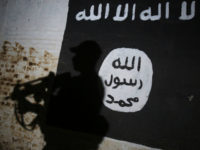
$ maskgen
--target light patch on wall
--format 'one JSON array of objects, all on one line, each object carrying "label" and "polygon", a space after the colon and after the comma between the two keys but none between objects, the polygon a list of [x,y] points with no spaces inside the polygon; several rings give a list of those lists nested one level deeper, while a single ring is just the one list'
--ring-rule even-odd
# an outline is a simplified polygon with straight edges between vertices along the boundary
[{"label": "light patch on wall", "polygon": [[[42,51],[38,51],[35,47],[26,47],[18,42],[13,43],[9,41],[4,41],[2,47],[0,50],[0,100],[0,128],[1,126],[0,135],[0,148],[13,150],[16,149],[27,149],[36,150],[41,149],[45,146],[45,141],[43,140],[43,136],[41,133],[39,126],[38,126],[31,132],[23,128],[16,119],[15,113],[14,113],[17,102],[11,99],[10,96],[16,83],[25,83],[36,79],[40,77],[47,76],[50,71],[55,71],[57,65],[56,63],[58,58],[53,55],[46,50]],[[36,116],[37,115],[33,113],[27,112],[24,116],[24,120],[26,124],[33,121]],[[30,102],[35,103],[35,101],[30,94],[30,97],[26,97]],[[9,97],[7,100],[6,97]]]},{"label": "light patch on wall", "polygon": [[103,62],[99,71],[99,75],[102,79],[104,86],[105,90],[103,102],[105,106],[112,110],[122,112],[135,112],[139,111],[143,108],[147,101],[149,96],[152,85],[152,80],[153,72],[152,63],[148,56],[144,52],[137,49],[129,48],[117,48],[110,52]]}]

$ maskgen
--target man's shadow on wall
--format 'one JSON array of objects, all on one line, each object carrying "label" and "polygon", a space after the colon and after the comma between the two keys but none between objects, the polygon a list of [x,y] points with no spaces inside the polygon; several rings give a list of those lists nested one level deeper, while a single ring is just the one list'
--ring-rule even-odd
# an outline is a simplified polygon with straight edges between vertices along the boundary
[{"label": "man's shadow on wall", "polygon": [[[104,89],[101,80],[95,71],[95,66],[97,61],[101,54],[101,50],[99,46],[96,42],[92,41],[85,41],[79,45],[70,49],[71,52],[76,53],[72,60],[73,64],[75,70],[80,72],[80,75],[72,77],[70,73],[66,73],[56,76],[50,75],[45,79],[49,80],[42,80],[43,87],[35,88],[35,85],[32,85],[32,82],[28,83],[27,82],[29,94],[35,95],[40,95],[40,99],[44,99],[46,104],[42,106],[37,103],[37,105],[29,102],[25,102],[27,104],[23,107],[22,105],[23,110],[18,110],[22,114],[25,112],[33,112],[38,115],[37,120],[35,120],[29,125],[37,124],[40,126],[41,130],[44,134],[47,144],[44,149],[62,149],[85,150],[87,149],[96,150],[103,137],[104,137],[108,128],[108,125],[104,117],[99,114],[100,110],[102,106],[102,101],[104,94]],[[25,97],[28,94],[23,94],[18,91],[14,90],[15,93],[13,99],[19,102],[23,99],[25,101]],[[39,93],[44,88],[48,94],[41,93],[41,96]],[[50,84],[44,84],[44,82],[50,83],[48,82],[53,80],[53,86]],[[22,127],[26,124],[21,123]],[[38,97],[34,98],[38,100]]]}]

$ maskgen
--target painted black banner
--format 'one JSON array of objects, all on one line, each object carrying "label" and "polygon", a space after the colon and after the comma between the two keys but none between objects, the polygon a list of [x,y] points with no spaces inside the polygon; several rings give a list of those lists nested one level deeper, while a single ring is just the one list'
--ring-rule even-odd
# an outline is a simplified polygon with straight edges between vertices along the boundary
[{"label": "painted black banner", "polygon": [[[67,72],[74,74],[78,71],[88,70],[88,63],[85,64],[85,68],[77,64],[86,61],[91,58],[98,59],[95,70],[102,78],[104,89],[104,105],[101,106],[101,113],[108,123],[108,128],[105,135],[112,138],[170,150],[177,149],[194,149],[200,146],[200,85],[200,46],[199,42],[200,36],[200,6],[199,1],[185,1],[141,0],[86,0],[78,0],[74,1],[70,0],[67,24],[58,65],[57,75],[61,75]],[[76,62],[73,57],[78,53],[73,54],[76,50],[81,51],[82,61]],[[74,106],[69,106],[73,108],[75,114],[77,108]],[[91,110],[93,107],[92,103],[89,103]],[[84,103],[85,99],[81,99],[81,103]],[[93,94],[93,88],[89,88]],[[102,71],[98,72],[101,67]],[[84,88],[84,86],[76,88]]]}]

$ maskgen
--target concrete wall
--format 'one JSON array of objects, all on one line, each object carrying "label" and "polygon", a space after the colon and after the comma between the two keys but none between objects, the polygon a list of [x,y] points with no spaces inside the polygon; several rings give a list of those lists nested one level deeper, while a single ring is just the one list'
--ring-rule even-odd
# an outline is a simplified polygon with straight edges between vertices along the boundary
[{"label": "concrete wall", "polygon": [[[15,150],[20,149],[29,150],[27,149],[35,150],[39,150],[43,148],[45,144],[44,137],[38,125],[33,131],[27,131],[19,125],[14,114],[14,109],[15,103],[10,99],[4,101],[5,97],[9,96],[12,91],[14,86],[17,82],[21,83],[36,79],[40,77],[45,76],[51,71],[56,71],[58,59],[61,47],[62,41],[67,19],[68,5],[68,0],[1,0],[0,3],[0,52],[0,149],[5,150]],[[100,145],[99,150],[112,150],[121,149],[123,150],[154,149],[139,145],[133,143],[129,143],[108,138],[105,138],[103,142]],[[26,113],[25,120],[28,124],[37,115],[33,113]],[[34,99],[30,97],[30,101],[34,103]]]},{"label": "concrete wall", "polygon": [[[34,131],[28,131],[21,127],[16,120],[14,113],[14,102],[11,100],[2,100],[7,96],[9,96],[13,89],[14,84],[18,81],[22,83],[42,76],[46,76],[50,71],[56,71],[58,58],[66,23],[68,7],[68,0],[1,0],[0,3],[0,44],[0,80],[1,84],[0,89],[0,150],[15,150],[20,149],[29,150],[27,149],[36,150],[42,149],[45,144],[44,138],[38,126]],[[36,115],[32,113],[28,113],[25,115],[27,123],[31,121]]]}]

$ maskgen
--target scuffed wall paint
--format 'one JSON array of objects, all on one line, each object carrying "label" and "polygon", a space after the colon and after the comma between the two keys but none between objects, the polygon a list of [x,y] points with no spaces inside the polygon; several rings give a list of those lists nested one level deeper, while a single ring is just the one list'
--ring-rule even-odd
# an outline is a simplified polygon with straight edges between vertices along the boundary
[{"label": "scuffed wall paint", "polygon": [[[0,115],[0,124],[1,128],[0,133],[0,144],[3,149],[36,149],[34,150],[41,149],[45,144],[44,139],[39,127],[37,126],[35,130],[31,131],[26,130],[20,126],[15,117],[14,110],[14,103],[11,99],[5,100],[5,97],[9,96],[13,90],[13,88],[17,82],[22,83],[32,80],[36,79],[40,76],[46,76],[49,71],[55,71],[56,67],[57,57],[53,56],[53,55],[46,51],[42,52],[38,51],[32,47],[28,48],[23,47],[22,45],[16,42],[13,44],[8,41],[5,41],[0,52],[0,84],[1,82],[0,93],[1,98],[0,103],[1,112]],[[31,122],[37,115],[33,113],[27,113],[25,116],[25,122]]]},{"label": "scuffed wall paint", "polygon": [[0,90],[0,95],[3,96],[9,96],[10,92],[13,90],[8,87],[13,86],[18,82],[21,83],[38,78],[38,74],[40,76],[45,76],[47,75],[49,71],[55,71],[57,66],[56,63],[58,58],[54,56],[50,53],[47,51],[42,52],[42,53],[36,50],[35,48],[31,47],[27,49],[20,44],[16,42],[12,45],[9,41],[5,41],[3,44],[2,48],[0,51],[0,81],[1,85]]},{"label": "scuffed wall paint", "polygon": [[[14,86],[17,82],[21,83],[36,79],[42,76],[46,76],[51,71],[56,72],[57,63],[61,46],[66,23],[68,7],[68,0],[40,0],[36,1],[30,0],[2,0],[0,3],[0,50],[0,149],[3,150],[39,150],[43,149],[45,143],[43,135],[38,125],[33,131],[28,131],[21,127],[15,118],[14,109],[15,102],[10,99],[5,100],[5,97],[9,96],[12,91]],[[27,113],[25,116],[25,122],[31,122],[37,115],[33,113]]]}]

